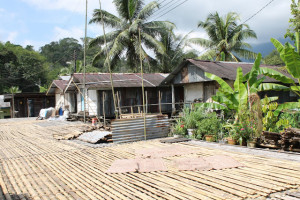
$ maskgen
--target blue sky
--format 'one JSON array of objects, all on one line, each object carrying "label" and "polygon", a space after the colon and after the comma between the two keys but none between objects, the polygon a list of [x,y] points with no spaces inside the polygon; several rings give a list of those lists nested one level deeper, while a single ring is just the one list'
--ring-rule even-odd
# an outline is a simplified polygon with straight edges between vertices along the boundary
[{"label": "blue sky", "polygon": [[[48,43],[67,37],[73,37],[77,39],[84,37],[84,24],[85,0],[3,0],[0,4],[0,42],[10,41],[13,43],[24,46],[32,44],[37,51],[40,47]],[[217,11],[222,14],[232,11],[239,13],[241,16],[241,22],[245,21],[269,2],[270,0],[196,0],[188,0],[177,8],[157,20],[168,20],[174,22],[177,26],[176,33],[184,34],[194,30],[190,37],[207,37],[202,29],[197,29],[196,25],[198,21],[203,20],[211,12]],[[288,22],[290,15],[290,0],[274,0],[271,4],[247,22],[250,26],[258,34],[258,39],[249,42],[256,44],[268,42],[271,37],[279,38],[283,36],[288,26]],[[102,27],[95,25],[88,25],[88,36],[94,37],[102,33]],[[88,0],[88,20],[92,15],[92,10],[99,7],[99,0]],[[116,14],[114,6],[111,0],[104,0],[102,4],[103,9]],[[169,9],[162,9],[160,14],[154,17],[158,17],[162,14],[166,13]],[[173,2],[183,2],[184,0],[174,1]],[[144,2],[150,2],[150,0]]]}]

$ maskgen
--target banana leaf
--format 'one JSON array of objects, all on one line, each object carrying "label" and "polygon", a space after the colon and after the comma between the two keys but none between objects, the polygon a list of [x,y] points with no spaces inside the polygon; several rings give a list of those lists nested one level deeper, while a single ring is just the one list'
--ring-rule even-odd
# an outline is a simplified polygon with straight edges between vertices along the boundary
[{"label": "banana leaf", "polygon": [[288,102],[278,105],[277,109],[274,111],[274,115],[277,116],[279,115],[282,110],[284,110],[295,109],[300,108],[300,102]]},{"label": "banana leaf", "polygon": [[280,82],[288,84],[293,83],[294,83],[294,80],[277,71],[273,69],[264,67],[260,67],[258,73],[275,79],[276,80],[280,81]]},{"label": "banana leaf", "polygon": [[273,96],[275,97],[266,97],[262,99],[261,98],[261,103],[264,104],[264,103],[269,104],[270,102],[278,100],[278,96]]},{"label": "banana leaf", "polygon": [[271,41],[279,53],[280,54],[280,58],[284,61],[285,61],[284,50],[284,46],[277,40],[273,38],[271,38]]},{"label": "banana leaf", "polygon": [[240,106],[246,104],[247,102],[248,95],[247,88],[243,82],[243,74],[242,69],[243,68],[239,67],[237,69],[236,79],[234,83],[235,96],[238,101],[238,105]]},{"label": "banana leaf", "polygon": [[286,86],[280,84],[268,83],[263,83],[258,86],[258,91],[266,91],[270,90],[281,91],[286,91],[290,90],[290,88]]},{"label": "banana leaf", "polygon": [[223,110],[227,109],[227,107],[221,104],[212,102],[213,103],[198,103],[194,104],[195,106],[195,107],[199,108],[203,108],[217,110]]},{"label": "banana leaf", "polygon": [[257,56],[257,57],[249,74],[249,78],[247,78],[250,88],[257,80],[258,72],[260,65],[261,59],[262,57],[260,53]]},{"label": "banana leaf", "polygon": [[287,45],[285,45],[285,49],[284,51],[286,67],[288,71],[294,78],[299,79],[300,79],[300,55],[296,52],[295,52],[294,48],[292,48]]},{"label": "banana leaf", "polygon": [[300,92],[300,86],[291,86],[291,90],[295,91]]},{"label": "banana leaf", "polygon": [[225,91],[229,92],[233,92],[233,89],[221,78],[213,74],[206,72],[205,71],[205,76],[212,80],[214,80],[218,82],[221,88]]},{"label": "banana leaf", "polygon": [[258,93],[257,92],[259,89],[260,84],[262,84],[262,83],[265,79],[267,77],[263,77],[259,79],[251,86],[250,87],[250,94],[254,93]]}]

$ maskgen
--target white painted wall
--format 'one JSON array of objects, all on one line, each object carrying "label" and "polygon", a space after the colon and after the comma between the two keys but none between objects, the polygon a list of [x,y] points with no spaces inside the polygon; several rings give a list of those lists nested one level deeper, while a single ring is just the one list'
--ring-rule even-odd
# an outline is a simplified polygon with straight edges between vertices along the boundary
[{"label": "white painted wall", "polygon": [[61,95],[61,91],[59,89],[55,89],[55,109],[59,109],[62,105],[63,107],[64,101],[64,97],[62,93]]},{"label": "white painted wall", "polygon": [[196,99],[200,98],[203,99],[203,83],[193,83],[189,84],[185,84],[184,87],[184,101],[187,102],[193,102],[195,98]]},{"label": "white painted wall", "polygon": [[97,109],[98,99],[97,90],[88,90],[88,94],[87,101],[88,105],[87,106],[87,110],[89,111],[89,115],[97,115]]},{"label": "white painted wall", "polygon": [[82,111],[81,107],[82,109],[81,104],[81,95],[78,91],[77,96],[77,112],[78,114],[81,110]]}]

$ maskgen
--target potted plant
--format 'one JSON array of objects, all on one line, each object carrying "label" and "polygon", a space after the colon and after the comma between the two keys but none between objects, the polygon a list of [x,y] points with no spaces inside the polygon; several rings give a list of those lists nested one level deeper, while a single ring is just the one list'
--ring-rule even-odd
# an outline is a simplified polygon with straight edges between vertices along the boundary
[{"label": "potted plant", "polygon": [[226,138],[228,143],[228,144],[232,145],[236,145],[237,144],[237,140],[239,136],[238,137],[237,130],[238,129],[234,124],[228,123],[223,126],[228,132],[228,137]]},{"label": "potted plant", "polygon": [[187,130],[185,124],[184,126],[184,122],[181,120],[177,120],[176,124],[173,126],[173,136],[175,137],[179,137],[185,135],[186,135]]},{"label": "potted plant", "polygon": [[197,127],[197,122],[201,120],[203,117],[203,115],[204,111],[202,109],[198,108],[193,109],[191,110],[188,108],[187,107],[184,111],[184,119],[187,130],[190,137],[195,136],[195,131]]},{"label": "potted plant", "polygon": [[205,140],[211,142],[216,140],[218,132],[220,131],[221,126],[221,122],[219,118],[217,117],[216,113],[212,112],[214,113],[208,113],[205,118],[198,122],[197,125],[197,135],[200,135],[205,137]]}]

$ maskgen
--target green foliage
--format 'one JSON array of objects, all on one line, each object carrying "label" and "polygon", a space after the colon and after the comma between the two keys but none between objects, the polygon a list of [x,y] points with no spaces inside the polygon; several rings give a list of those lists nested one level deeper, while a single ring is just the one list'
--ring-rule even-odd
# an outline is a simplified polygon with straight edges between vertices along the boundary
[{"label": "green foliage", "polygon": [[216,137],[218,136],[218,134],[221,130],[221,120],[220,120],[215,112],[211,112],[213,113],[206,113],[202,119],[198,121],[196,125],[197,127],[196,134],[196,138],[200,139],[201,138],[206,135],[212,135]]},{"label": "green foliage", "polygon": [[25,49],[21,46],[12,44],[8,42],[4,44],[0,43],[0,93],[3,93],[4,89],[13,86],[17,86],[24,92],[38,92],[39,90],[38,84],[46,84],[48,79],[48,73],[49,67],[45,60],[45,58],[38,53],[30,48]]},{"label": "green foliage", "polygon": [[76,51],[77,57],[80,61],[83,57],[83,48],[81,44],[79,44],[79,41],[73,38],[65,38],[58,41],[59,42],[54,41],[41,47],[40,49],[41,55],[43,55],[47,60],[49,62],[53,64],[53,67],[57,67],[66,66],[68,61],[74,60],[74,51]]},{"label": "green foliage", "polygon": [[[254,52],[250,51],[251,45],[244,41],[250,38],[256,38],[255,32],[249,28],[248,24],[237,24],[240,19],[238,14],[233,12],[228,13],[225,17],[220,17],[218,12],[208,15],[206,21],[201,21],[198,23],[198,27],[204,28],[208,35],[209,39],[197,38],[190,39],[191,42],[195,44],[209,49],[205,54],[200,57],[201,59],[206,58],[211,58],[216,60],[235,61],[240,61],[240,58],[250,59],[254,59],[256,55]],[[222,57],[222,53],[224,54]]]},{"label": "green foliage", "polygon": [[274,49],[272,52],[265,57],[264,58],[263,60],[264,64],[269,65],[284,66],[285,64],[281,58],[280,59],[280,54]]},{"label": "green foliage", "polygon": [[[126,55],[126,61],[128,65],[134,72],[138,71],[140,59],[139,57],[141,53],[143,61],[149,64],[154,59],[145,51],[144,46],[148,49],[153,50],[155,54],[165,54],[165,46],[157,39],[164,33],[169,30],[174,26],[172,23],[165,21],[149,21],[149,20],[153,13],[160,5],[155,1],[151,2],[144,6],[144,0],[129,1],[115,0],[113,2],[117,9],[118,17],[102,9],[103,19],[101,17],[101,13],[100,9],[95,9],[90,23],[95,23],[102,24],[102,22],[107,26],[113,29],[113,31],[106,34],[107,48],[103,47],[105,39],[103,35],[92,40],[89,45],[91,47],[95,45],[102,46],[101,50],[97,54],[94,59],[94,63],[99,60],[107,57],[113,63],[120,59],[124,55]],[[143,44],[142,51],[140,53],[139,36],[140,31],[142,46]],[[109,60],[104,60],[105,67]],[[108,51],[108,55],[106,55],[106,51]]]},{"label": "green foliage", "polygon": [[223,127],[226,131],[224,136],[231,139],[238,140],[240,136],[239,136],[238,132],[239,130],[238,126],[237,126],[232,123],[228,122],[224,125],[223,126]]},{"label": "green foliage", "polygon": [[13,86],[7,89],[5,89],[5,92],[11,94],[21,93],[23,91],[19,90],[19,87],[17,86]]},{"label": "green foliage", "polygon": [[278,103],[276,102],[271,102],[270,99],[266,98],[265,98],[262,100],[263,106],[262,105],[263,116],[264,114],[263,118],[262,123],[263,121],[263,130],[266,131],[275,132],[279,132],[284,130],[284,128],[288,128],[290,127],[288,119],[284,118],[279,118],[278,115],[276,115],[274,111],[278,109]]},{"label": "green foliage", "polygon": [[293,128],[300,128],[300,112],[292,111],[294,112],[284,112],[280,114],[279,118],[280,120],[284,120],[288,121],[289,125]]},{"label": "green foliage", "polygon": [[195,129],[197,126],[197,122],[201,120],[205,117],[204,110],[198,108],[194,109],[185,108],[183,111],[184,121],[187,129]]},{"label": "green foliage", "polygon": [[292,19],[291,17],[289,21],[290,23],[290,27],[291,28],[287,29],[287,33],[285,34],[285,38],[288,37],[289,37],[294,41],[296,42],[295,33],[300,32],[300,1],[297,2],[297,0],[290,0],[292,1],[291,6],[291,11]]},{"label": "green foliage", "polygon": [[179,119],[176,121],[176,125],[175,123],[173,130],[173,134],[178,135],[186,135],[187,130],[186,126],[185,126],[183,121],[181,120],[183,119]]},{"label": "green foliage", "polygon": [[156,71],[164,73],[168,73],[172,72],[174,68],[178,66],[183,60],[184,59],[190,58],[194,58],[198,57],[197,53],[195,50],[185,51],[183,50],[187,47],[191,47],[191,45],[188,39],[189,33],[183,36],[184,35],[175,35],[173,27],[172,29],[163,33],[160,39],[160,42],[164,45],[165,49],[165,54],[158,54],[156,57],[158,62],[157,65],[158,65]]},{"label": "green foliage", "polygon": [[[300,52],[296,52],[294,47],[291,44],[287,43],[284,45],[283,45],[277,40],[272,38],[271,40],[274,45],[277,49],[277,50],[280,54],[281,59],[285,62],[286,66],[287,67],[285,67],[288,72],[293,78],[298,79],[298,84],[300,83],[300,67],[299,69],[300,63]],[[300,96],[300,87],[294,87],[297,86],[297,84],[292,78],[290,82],[291,84],[292,82],[293,85],[294,86],[290,89],[299,96]]]}]

